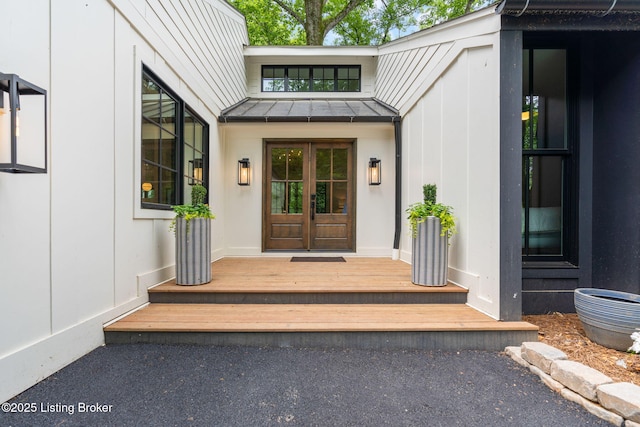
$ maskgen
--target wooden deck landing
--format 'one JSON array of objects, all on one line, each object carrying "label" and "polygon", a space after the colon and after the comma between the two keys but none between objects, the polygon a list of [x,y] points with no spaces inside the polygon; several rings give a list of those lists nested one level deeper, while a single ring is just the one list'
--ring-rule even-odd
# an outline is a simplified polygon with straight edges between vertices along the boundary
[{"label": "wooden deck landing", "polygon": [[418,286],[411,283],[411,266],[401,261],[395,261],[388,258],[345,258],[347,262],[290,262],[290,257],[270,258],[224,258],[213,263],[212,272],[212,281],[204,285],[187,287],[176,285],[174,280],[150,289],[150,293],[174,292],[179,293],[187,292],[192,293],[224,292],[247,293],[287,293],[291,292],[304,293],[331,292],[339,293],[366,292],[386,293],[391,292],[416,293],[460,293],[467,294],[467,290],[451,284],[443,287],[428,287]]},{"label": "wooden deck landing", "polygon": [[499,322],[465,305],[467,290],[451,284],[444,287],[424,287],[411,284],[410,266],[403,262],[377,258],[346,258],[346,263],[290,262],[288,258],[226,258],[213,263],[213,282],[199,286],[178,286],[172,281],[149,290],[151,304],[105,327],[106,343],[150,342],[231,345],[344,347],[355,348],[403,348],[441,350],[473,349],[502,350],[506,346],[537,339],[537,327],[525,322]]}]

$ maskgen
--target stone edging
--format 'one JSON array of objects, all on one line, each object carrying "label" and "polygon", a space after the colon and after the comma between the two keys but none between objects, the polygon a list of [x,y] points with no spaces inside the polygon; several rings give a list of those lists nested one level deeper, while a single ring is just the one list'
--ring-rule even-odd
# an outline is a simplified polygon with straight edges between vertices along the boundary
[{"label": "stone edging", "polygon": [[539,342],[524,342],[521,347],[508,347],[504,350],[513,360],[537,374],[548,387],[559,393],[565,398],[581,405],[588,411],[598,417],[620,427],[640,427],[640,386],[630,383],[616,383],[609,377],[594,369],[577,362],[569,361],[565,353],[549,345]]}]

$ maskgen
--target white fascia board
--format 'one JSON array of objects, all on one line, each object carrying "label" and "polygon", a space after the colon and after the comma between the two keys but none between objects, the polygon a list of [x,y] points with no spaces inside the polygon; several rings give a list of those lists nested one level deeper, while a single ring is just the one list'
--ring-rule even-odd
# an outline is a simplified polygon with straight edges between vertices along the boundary
[{"label": "white fascia board", "polygon": [[379,51],[380,56],[433,45],[454,41],[458,41],[464,39],[498,32],[501,28],[501,16],[495,13],[495,7],[487,7],[487,8],[474,12],[432,27],[395,40],[380,46]]},{"label": "white fascia board", "polygon": [[377,57],[379,52],[378,47],[374,46],[244,46],[244,57],[268,57],[279,56],[284,57],[288,56],[293,57],[365,57]]}]

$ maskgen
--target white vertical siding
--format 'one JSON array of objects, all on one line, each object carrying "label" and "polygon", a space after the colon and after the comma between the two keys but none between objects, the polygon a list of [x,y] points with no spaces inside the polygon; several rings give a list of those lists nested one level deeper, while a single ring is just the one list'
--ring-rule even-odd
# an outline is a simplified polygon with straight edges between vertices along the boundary
[{"label": "white vertical siding", "polygon": [[[0,402],[5,400],[103,343],[102,324],[146,302],[146,288],[172,277],[174,237],[168,230],[170,211],[140,210],[140,115],[142,62],[148,65],[211,126],[212,205],[223,206],[221,147],[216,115],[221,109],[246,97],[243,46],[247,41],[244,19],[223,0],[162,1],[150,0],[33,0],[26,15],[20,2],[0,0],[0,8],[10,18],[0,42],[0,72],[15,73],[49,91],[49,173],[36,175],[0,174],[0,246],[0,326]],[[213,252],[221,252],[221,241]]]},{"label": "white vertical siding", "polygon": [[[403,182],[402,199],[405,206],[422,200],[422,184],[437,183],[439,201],[452,206],[457,219],[458,233],[451,241],[449,263],[449,279],[469,289],[468,303],[494,317],[499,318],[499,197],[500,191],[499,150],[499,39],[496,21],[500,18],[483,12],[466,19],[466,24],[460,27],[451,23],[434,35],[427,32],[381,48],[377,84],[377,97],[398,108],[403,116]],[[401,248],[401,259],[411,260],[411,241],[408,228],[405,223]]]},{"label": "white vertical siding", "polygon": [[149,44],[151,48],[163,58],[191,91],[198,94],[213,114],[217,114],[223,109],[238,102],[246,96],[246,86],[243,52],[238,48],[238,40],[243,44],[249,44],[244,19],[225,2],[212,0],[191,1],[181,0],[164,1],[156,0],[138,1],[134,4],[129,0],[110,0]]}]

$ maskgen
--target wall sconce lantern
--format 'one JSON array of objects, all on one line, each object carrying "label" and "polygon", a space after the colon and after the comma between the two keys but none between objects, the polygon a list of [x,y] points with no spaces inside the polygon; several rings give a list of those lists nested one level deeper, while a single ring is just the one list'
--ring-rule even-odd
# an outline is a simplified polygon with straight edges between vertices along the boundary
[{"label": "wall sconce lantern", "polygon": [[202,184],[203,182],[203,163],[202,159],[195,159],[189,161],[189,185]]},{"label": "wall sconce lantern", "polygon": [[376,158],[370,158],[368,166],[368,173],[369,185],[381,185],[381,160]]},{"label": "wall sconce lantern", "polygon": [[250,186],[250,162],[248,158],[244,158],[238,161],[238,185],[245,186]]},{"label": "wall sconce lantern", "polygon": [[15,74],[0,73],[0,172],[19,173],[47,173],[47,91],[21,78]]}]

